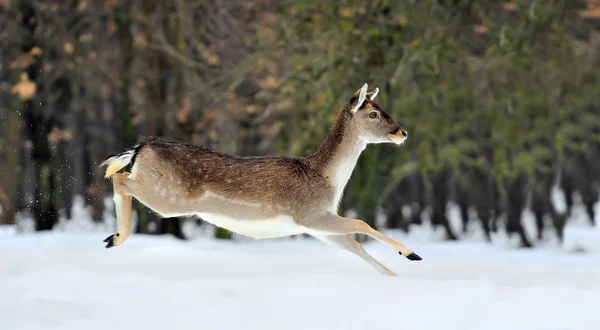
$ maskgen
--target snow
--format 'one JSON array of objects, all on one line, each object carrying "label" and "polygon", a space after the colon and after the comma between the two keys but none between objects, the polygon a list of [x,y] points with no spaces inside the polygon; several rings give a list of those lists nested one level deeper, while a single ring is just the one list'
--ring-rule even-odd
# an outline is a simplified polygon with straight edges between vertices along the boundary
[{"label": "snow", "polygon": [[585,252],[573,253],[567,248],[552,246],[531,250],[520,250],[469,240],[458,243],[430,241],[426,232],[416,231],[410,235],[392,231],[387,234],[411,247],[425,259],[420,262],[410,262],[376,240],[364,244],[366,250],[400,276],[394,278],[381,275],[358,257],[310,238],[300,237],[264,240],[241,239],[222,241],[200,236],[186,242],[167,236],[133,235],[122,246],[106,250],[101,241],[113,232],[100,226],[96,231],[58,230],[48,233],[20,233],[0,229],[0,269],[0,329],[14,330],[59,329],[145,329],[278,329],[328,329],[426,330],[430,329],[491,330],[519,329],[538,330],[599,329],[596,315],[600,290],[600,232],[579,226],[567,227],[567,237],[570,243],[585,246]]},{"label": "snow", "polygon": [[[0,226],[0,330],[160,329],[329,330],[373,329],[416,330],[442,329],[447,330],[598,330],[596,313],[600,294],[600,227],[592,228],[581,207],[576,209],[565,230],[565,241],[562,246],[551,240],[531,250],[516,249],[513,241],[503,232],[492,234],[492,243],[483,243],[481,230],[475,221],[459,242],[440,242],[441,233],[427,223],[410,231],[410,235],[394,231],[384,231],[391,237],[407,245],[424,258],[422,262],[410,262],[376,240],[364,244],[366,250],[399,276],[393,277],[382,276],[358,257],[313,239],[300,236],[280,239],[255,240],[234,235],[234,240],[217,240],[210,238],[214,227],[186,222],[183,227],[190,240],[182,241],[169,236],[133,235],[121,246],[107,250],[102,241],[116,229],[112,200],[106,199],[105,222],[93,223],[82,199],[75,199],[72,220],[62,219],[51,233],[33,233],[33,222],[28,215],[18,215],[19,226]],[[456,205],[450,205],[448,212],[456,232],[460,232]],[[529,228],[534,217],[525,210],[523,224]]]}]

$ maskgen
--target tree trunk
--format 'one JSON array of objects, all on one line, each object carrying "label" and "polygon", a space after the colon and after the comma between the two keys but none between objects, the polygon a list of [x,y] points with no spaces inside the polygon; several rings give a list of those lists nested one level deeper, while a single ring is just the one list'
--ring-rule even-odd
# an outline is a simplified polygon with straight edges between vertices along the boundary
[{"label": "tree trunk", "polygon": [[55,178],[52,167],[49,162],[43,162],[37,164],[36,170],[37,174],[37,183],[35,193],[36,200],[34,206],[34,214],[37,231],[47,230],[51,230],[56,223],[58,219],[55,200]]},{"label": "tree trunk", "polygon": [[521,215],[524,207],[525,195],[525,182],[523,177],[519,176],[519,177],[507,180],[509,182],[506,184],[507,194],[507,218],[506,229],[509,234],[517,234],[520,239],[520,246],[530,248],[533,246],[526,236],[521,220]]},{"label": "tree trunk", "polygon": [[467,233],[468,229],[469,216],[468,211],[469,203],[468,192],[461,186],[457,186],[457,191],[456,204],[457,202],[460,212],[461,217],[462,229],[461,227],[463,233]]},{"label": "tree trunk", "polygon": [[436,226],[441,226],[444,228],[445,234],[447,240],[457,240],[457,237],[450,225],[450,223],[446,215],[446,208],[449,198],[448,199],[449,191],[448,187],[449,179],[449,169],[445,168],[438,173],[434,175],[432,190],[432,224]]},{"label": "tree trunk", "polygon": [[130,96],[131,80],[131,71],[133,60],[133,39],[131,31],[131,21],[130,17],[131,7],[131,1],[125,0],[120,2],[116,11],[114,19],[117,27],[117,35],[119,40],[121,61],[120,66],[120,73],[119,90],[120,104],[118,114],[119,114],[121,149],[132,146],[135,142],[135,136],[132,123],[131,100]]},{"label": "tree trunk", "polygon": [[587,182],[584,186],[583,184],[580,192],[583,205],[584,203],[585,210],[589,218],[591,226],[595,224],[595,212],[594,205],[598,200],[598,194],[595,190],[592,182]]},{"label": "tree trunk", "polygon": [[21,110],[22,104],[15,96],[10,100],[11,107],[8,111],[6,129],[4,136],[4,140],[6,145],[3,161],[2,168],[0,168],[0,201],[2,204],[2,211],[0,214],[0,224],[15,224],[15,216],[18,208],[17,201],[19,181],[21,174],[20,160],[22,140],[22,121]]},{"label": "tree trunk", "polygon": [[536,224],[537,234],[537,238],[540,242],[543,238],[544,223],[543,218],[546,212],[549,211],[548,207],[550,206],[548,202],[549,202],[549,196],[539,191],[534,191],[532,198],[531,208],[535,218]]},{"label": "tree trunk", "polygon": [[[20,179],[22,172],[20,161],[23,143],[22,133],[23,127],[23,103],[15,95],[10,97],[5,127],[5,131],[3,132],[4,152],[2,162],[2,166],[0,166],[0,202],[2,205],[2,211],[0,214],[0,224],[15,224],[15,216],[19,208],[18,201],[18,194]],[[13,47],[17,50],[8,49],[3,55],[15,54],[7,58],[3,58],[0,63],[6,69],[10,62],[22,54],[26,47],[24,40],[22,47]],[[8,20],[6,28],[9,35],[16,35],[20,33],[19,21],[15,20]],[[10,83],[15,84],[20,80],[21,71],[13,70],[10,75]],[[16,8],[20,7],[20,1],[13,1],[12,6]],[[8,17],[10,13],[2,16]]]}]

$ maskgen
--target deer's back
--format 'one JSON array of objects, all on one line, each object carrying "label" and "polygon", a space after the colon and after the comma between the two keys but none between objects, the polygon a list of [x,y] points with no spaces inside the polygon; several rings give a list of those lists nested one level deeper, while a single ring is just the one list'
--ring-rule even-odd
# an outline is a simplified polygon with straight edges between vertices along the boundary
[{"label": "deer's back", "polygon": [[161,138],[149,138],[141,143],[134,164],[135,180],[147,181],[148,185],[160,185],[181,197],[190,201],[198,200],[207,194],[217,195],[228,200],[260,205],[288,211],[288,213],[310,212],[310,209],[327,208],[333,192],[323,175],[313,167],[309,159],[300,157],[260,156],[262,157],[242,157],[221,153],[213,149],[193,144]]}]

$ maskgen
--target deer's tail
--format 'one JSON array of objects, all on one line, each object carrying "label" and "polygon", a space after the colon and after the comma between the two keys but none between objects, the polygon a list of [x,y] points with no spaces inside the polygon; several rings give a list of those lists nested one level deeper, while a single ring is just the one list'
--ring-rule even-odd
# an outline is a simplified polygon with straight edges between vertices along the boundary
[{"label": "deer's tail", "polygon": [[108,157],[102,162],[100,166],[107,166],[105,174],[105,178],[109,178],[111,177],[120,170],[134,161],[136,155],[139,150],[140,145],[136,145],[134,148],[130,149],[118,154],[112,155]]}]

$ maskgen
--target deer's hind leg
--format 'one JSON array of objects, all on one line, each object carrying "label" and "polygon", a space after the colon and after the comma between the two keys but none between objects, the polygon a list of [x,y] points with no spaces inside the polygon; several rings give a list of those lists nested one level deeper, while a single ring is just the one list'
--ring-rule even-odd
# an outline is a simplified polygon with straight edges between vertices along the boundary
[{"label": "deer's hind leg", "polygon": [[362,245],[358,242],[347,235],[320,235],[316,237],[322,241],[343,249],[354,254],[358,256],[367,262],[383,275],[396,276],[394,272],[390,270],[366,252]]},{"label": "deer's hind leg", "polygon": [[121,244],[129,237],[131,230],[132,197],[129,193],[127,185],[132,180],[128,177],[130,173],[126,172],[114,174],[112,177],[114,195],[113,200],[115,204],[118,231],[104,240],[107,243],[106,248],[110,248]]}]

